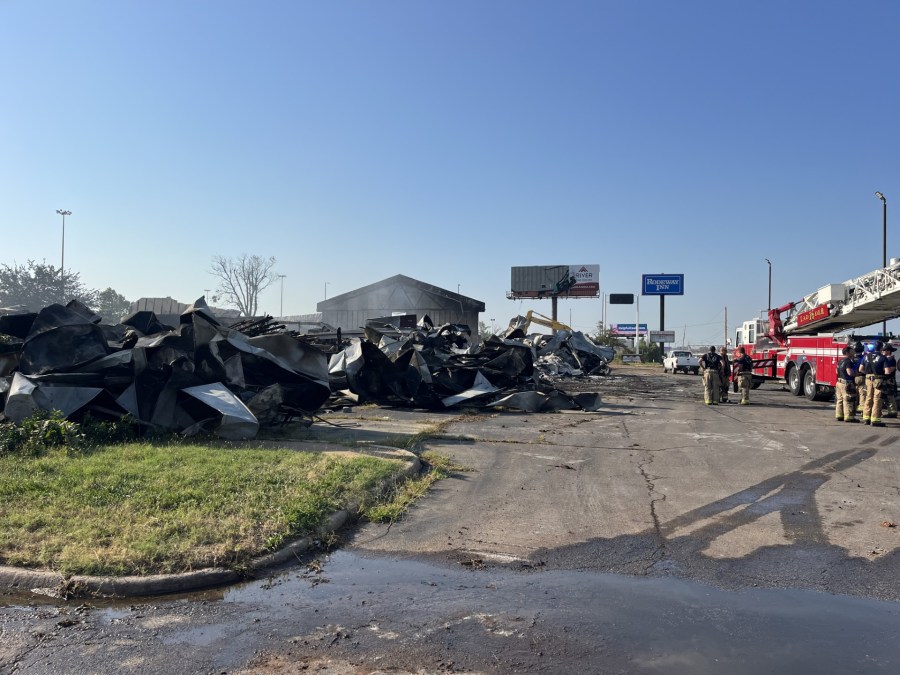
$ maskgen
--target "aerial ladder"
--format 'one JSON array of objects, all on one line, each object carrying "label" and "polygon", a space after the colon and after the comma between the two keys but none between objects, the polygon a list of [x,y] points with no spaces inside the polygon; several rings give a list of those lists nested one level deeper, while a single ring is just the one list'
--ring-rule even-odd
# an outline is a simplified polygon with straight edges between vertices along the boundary
[{"label": "aerial ladder", "polygon": [[829,284],[806,296],[802,300],[769,310],[768,336],[784,347],[788,335],[828,332],[841,332],[870,325],[900,317],[900,260],[893,259],[888,267],[874,270],[866,274],[839,284]]}]

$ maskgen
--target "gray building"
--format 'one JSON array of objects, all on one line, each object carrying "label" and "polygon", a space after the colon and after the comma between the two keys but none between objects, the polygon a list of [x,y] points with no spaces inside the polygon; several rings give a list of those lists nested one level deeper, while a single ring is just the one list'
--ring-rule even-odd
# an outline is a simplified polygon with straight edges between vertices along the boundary
[{"label": "gray building", "polygon": [[324,323],[341,328],[345,333],[354,332],[365,326],[368,319],[405,314],[416,314],[417,320],[428,314],[435,326],[451,323],[467,324],[475,334],[478,330],[479,314],[485,310],[485,303],[399,274],[358,289],[318,302],[317,307]]}]

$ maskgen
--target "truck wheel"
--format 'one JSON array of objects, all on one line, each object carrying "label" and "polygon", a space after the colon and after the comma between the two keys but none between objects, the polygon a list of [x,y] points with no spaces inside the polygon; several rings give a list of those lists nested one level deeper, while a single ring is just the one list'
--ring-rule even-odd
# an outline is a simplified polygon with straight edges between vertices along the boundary
[{"label": "truck wheel", "polygon": [[788,372],[786,379],[790,393],[796,396],[802,395],[803,391],[803,382],[801,378],[801,373],[798,367],[792,366]]},{"label": "truck wheel", "polygon": [[691,372],[692,372],[693,375],[699,375],[699,368],[693,368]]},{"label": "truck wheel", "polygon": [[811,368],[804,371],[803,380],[803,393],[808,400],[815,401],[823,399],[825,395],[816,383]]}]

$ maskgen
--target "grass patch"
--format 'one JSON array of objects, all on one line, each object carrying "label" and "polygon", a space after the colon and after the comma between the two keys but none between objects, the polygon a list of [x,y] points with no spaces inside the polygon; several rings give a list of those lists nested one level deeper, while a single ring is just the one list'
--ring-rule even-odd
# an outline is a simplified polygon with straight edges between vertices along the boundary
[{"label": "grass patch", "polygon": [[0,456],[0,564],[56,570],[65,574],[132,574],[171,573],[212,566],[239,568],[251,558],[276,548],[292,537],[313,533],[328,514],[351,503],[370,508],[384,483],[400,475],[402,463],[373,457],[185,444],[134,443],[98,448],[73,457],[60,447],[37,457]]},{"label": "grass patch", "polygon": [[419,458],[428,465],[429,469],[421,476],[410,478],[395,486],[386,501],[381,501],[363,510],[363,515],[373,522],[394,522],[400,519],[408,510],[413,503],[426,494],[434,483],[447,477],[454,472],[467,470],[466,468],[453,462],[450,458],[431,451],[424,451]]}]

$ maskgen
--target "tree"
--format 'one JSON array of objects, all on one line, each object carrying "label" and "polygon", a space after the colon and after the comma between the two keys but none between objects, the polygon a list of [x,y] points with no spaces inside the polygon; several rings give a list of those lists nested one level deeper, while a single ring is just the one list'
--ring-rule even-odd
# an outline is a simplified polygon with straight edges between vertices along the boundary
[{"label": "tree", "polygon": [[25,265],[0,264],[0,306],[23,306],[29,311],[37,312],[49,305],[56,303],[65,304],[74,297],[89,307],[95,305],[97,292],[86,288],[80,281],[78,273],[67,269],[64,278],[65,289],[62,288],[60,270],[53,265],[29,260]]},{"label": "tree", "polygon": [[106,290],[96,293],[96,298],[95,311],[108,323],[118,323],[122,317],[128,314],[130,310],[131,303],[123,296],[109,286]]},{"label": "tree", "polygon": [[489,339],[493,334],[490,326],[483,321],[479,321],[478,328],[478,332],[482,340],[485,341]]},{"label": "tree", "polygon": [[275,257],[266,258],[256,255],[250,256],[243,254],[235,259],[217,255],[213,257],[211,268],[209,273],[218,278],[219,284],[217,288],[218,298],[228,303],[236,305],[242,316],[249,317],[256,316],[257,312],[259,294],[273,283],[279,276],[272,271],[276,261]]}]

